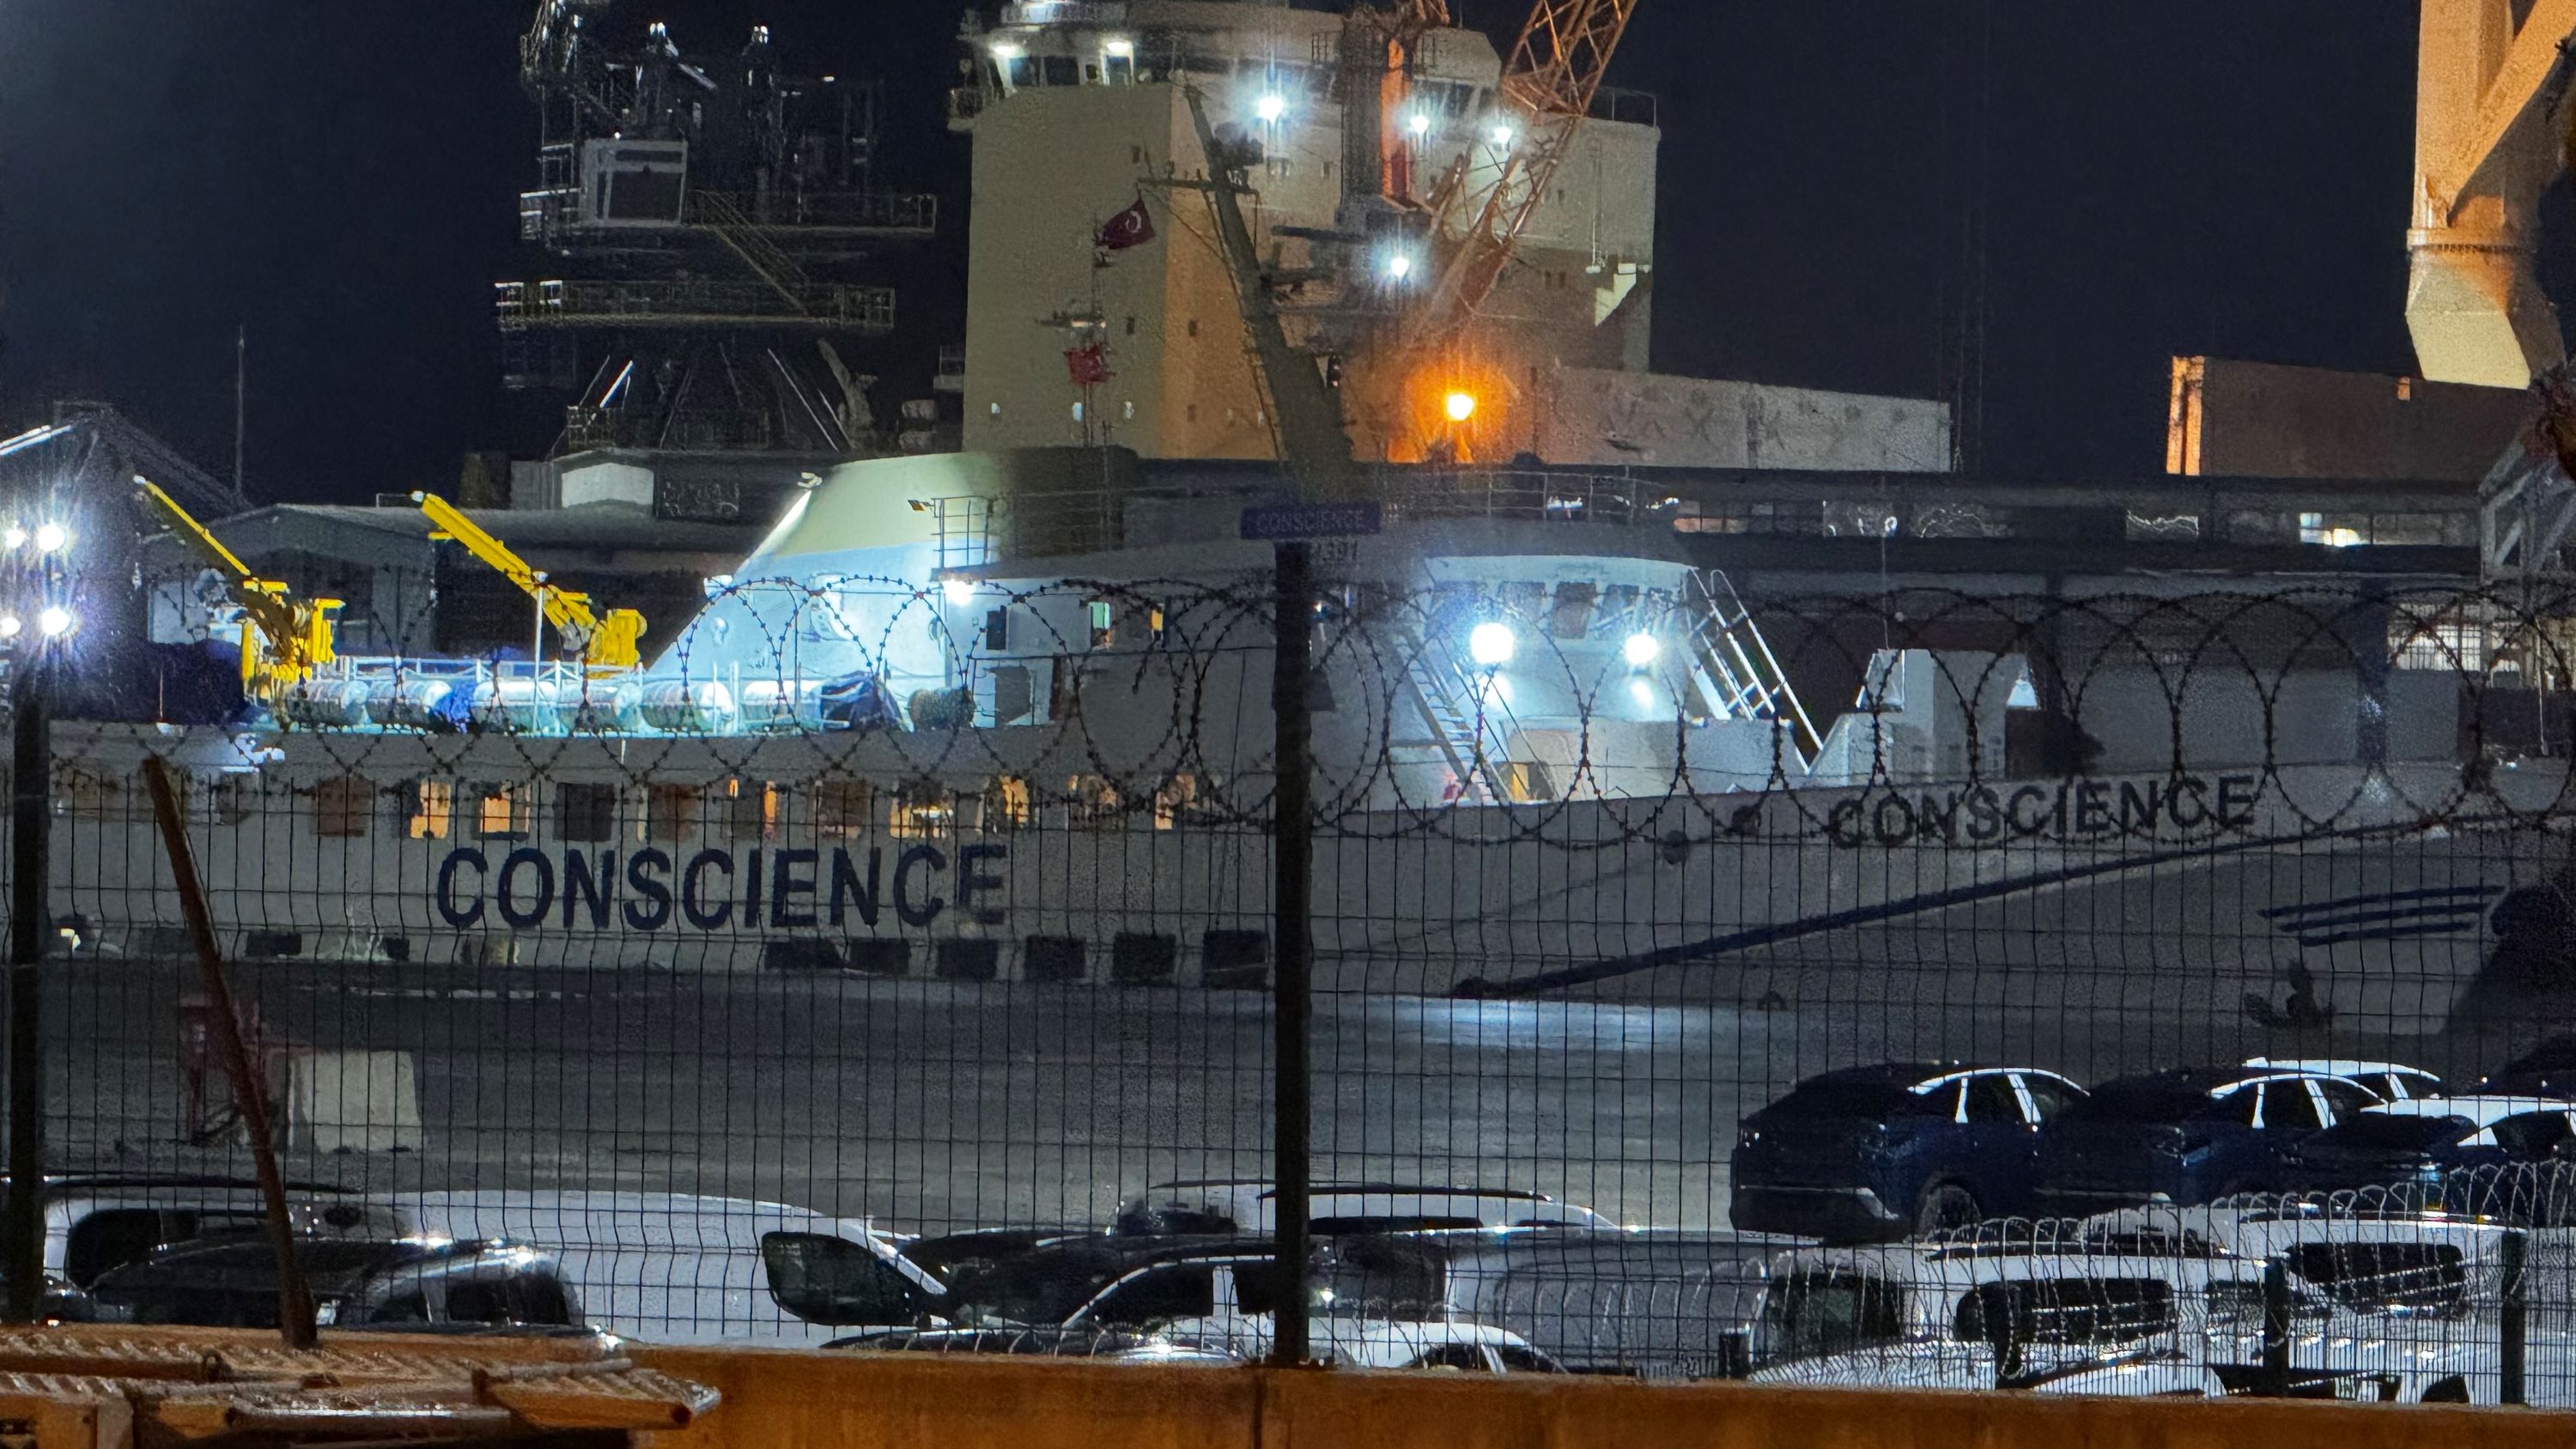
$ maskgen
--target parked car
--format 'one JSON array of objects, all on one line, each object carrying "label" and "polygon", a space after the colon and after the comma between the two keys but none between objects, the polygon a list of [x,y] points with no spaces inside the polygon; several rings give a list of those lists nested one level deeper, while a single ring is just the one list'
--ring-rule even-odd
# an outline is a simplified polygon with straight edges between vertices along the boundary
[{"label": "parked car", "polygon": [[1274,1240],[1251,1234],[1171,1236],[1118,1235],[1048,1245],[956,1282],[948,1299],[955,1327],[1011,1326],[1148,1331],[1198,1343],[1217,1343],[1249,1359],[1269,1351],[1275,1311],[1283,1292],[1305,1291],[1311,1308],[1310,1340],[1318,1357],[1359,1368],[1467,1368],[1515,1372],[1558,1371],[1554,1362],[1505,1329],[1438,1316],[1439,1277],[1434,1259],[1381,1244],[1360,1261],[1320,1254],[1303,1279],[1282,1273]]},{"label": "parked car", "polygon": [[2378,1103],[2378,1098],[2357,1083],[2324,1073],[2231,1067],[2169,1070],[2101,1083],[2042,1133],[2036,1168],[2038,1201],[2059,1214],[2075,1215],[2135,1202],[2199,1203],[2234,1194],[2275,1190],[2283,1184],[2287,1155],[2306,1138]]},{"label": "parked car", "polygon": [[2525,1052],[2479,1081],[2470,1091],[2482,1095],[2547,1096],[2576,1098],[2576,1034],[2547,1037]]},{"label": "parked car", "polygon": [[983,1327],[891,1330],[833,1340],[825,1348],[872,1351],[1083,1358],[1096,1361],[1166,1365],[1239,1365],[1244,1359],[1221,1342],[1206,1342],[1153,1333],[1099,1328]]},{"label": "parked car", "polygon": [[[43,1260],[49,1283],[72,1290],[85,1289],[112,1268],[146,1260],[165,1250],[195,1240],[264,1232],[266,1201],[255,1181],[225,1176],[170,1174],[83,1174],[46,1178],[41,1199],[45,1233]],[[405,1222],[394,1212],[327,1183],[287,1183],[289,1224],[302,1237],[348,1236],[385,1239],[404,1236]]]},{"label": "parked car", "polygon": [[[2401,1203],[2285,1199],[2183,1207],[2159,1204],[2112,1211],[2081,1223],[2079,1241],[2096,1251],[2195,1258],[2233,1258],[2255,1263],[2280,1261],[2320,1302],[2361,1315],[2391,1314],[2446,1319],[2500,1298],[2502,1243],[2511,1228],[2505,1223]],[[2535,1290],[2546,1281],[2540,1252],[2534,1251],[2532,1269]]]},{"label": "parked car", "polygon": [[2385,1103],[2444,1095],[2446,1088],[2439,1076],[2417,1067],[2391,1062],[2333,1058],[2277,1059],[2259,1056],[2247,1059],[2243,1064],[2246,1068],[2323,1073],[2359,1083]]},{"label": "parked car", "polygon": [[[1481,1231],[1412,1235],[1403,1241],[1429,1247],[1440,1256],[1444,1303],[1450,1313],[1510,1330],[1574,1373],[1624,1374],[1660,1380],[1740,1377],[1747,1373],[1768,1260],[1807,1240],[1762,1234],[1645,1229],[1610,1232]],[[1369,1239],[1334,1244],[1341,1258],[1365,1263]]]},{"label": "parked car", "polygon": [[1052,1243],[1101,1236],[1099,1228],[1059,1226],[1009,1229],[985,1229],[909,1239],[898,1248],[901,1257],[944,1285]]},{"label": "parked car", "polygon": [[[552,1259],[524,1245],[499,1242],[418,1239],[378,1240],[343,1238],[299,1238],[294,1245],[297,1264],[315,1300],[318,1321],[326,1326],[404,1331],[578,1331],[584,1322]],[[190,1243],[102,1274],[88,1290],[101,1321],[274,1329],[280,1320],[276,1252],[264,1236]]]},{"label": "parked car", "polygon": [[1743,1121],[1732,1160],[1731,1223],[1740,1231],[1795,1234],[1840,1241],[1877,1240],[1961,1226],[1989,1217],[2025,1213],[2033,1208],[2032,1178],[2042,1127],[2084,1099],[2084,1091],[2066,1078],[2039,1069],[1911,1063],[1849,1068],[1810,1078]]},{"label": "parked car", "polygon": [[[1327,1183],[1309,1187],[1309,1232],[1321,1235],[1437,1229],[1532,1227],[1616,1227],[1590,1209],[1533,1192],[1478,1187]],[[1113,1230],[1121,1234],[1151,1235],[1241,1232],[1266,1234],[1278,1231],[1275,1184],[1256,1180],[1194,1180],[1154,1184],[1121,1205]]]},{"label": "parked car", "polygon": [[[2261,1320],[2261,1264],[2224,1257],[2191,1258],[2028,1243],[1960,1242],[1801,1249],[1771,1263],[1756,1344],[1757,1381],[1979,1388],[2049,1383],[2064,1391],[2067,1374],[2105,1367],[2113,1355],[2188,1366],[2233,1354],[2238,1331]],[[2161,1392],[2170,1375],[2142,1372],[2129,1380],[2139,1391]]]},{"label": "parked car", "polygon": [[2293,1191],[2312,1192],[2390,1185],[2425,1193],[2424,1202],[2460,1207],[2466,1201],[2446,1195],[2446,1178],[2473,1169],[2553,1162],[2561,1148],[2576,1142],[2576,1101],[2533,1097],[2437,1096],[2387,1103],[2345,1119],[2300,1143],[2288,1157],[2285,1185]]},{"label": "parked car", "polygon": [[527,1242],[553,1256],[595,1323],[623,1337],[669,1343],[748,1341],[814,1345],[869,1329],[915,1326],[941,1308],[946,1285],[900,1253],[900,1242],[865,1221],[833,1217],[788,1204],[672,1193],[492,1190],[406,1193],[390,1200],[416,1232]]}]

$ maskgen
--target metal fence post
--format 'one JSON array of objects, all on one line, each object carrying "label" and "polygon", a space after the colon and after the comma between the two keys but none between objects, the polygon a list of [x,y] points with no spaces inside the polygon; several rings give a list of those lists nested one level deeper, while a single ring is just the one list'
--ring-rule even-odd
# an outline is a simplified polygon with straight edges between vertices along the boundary
[{"label": "metal fence post", "polygon": [[8,1028],[8,1192],[0,1210],[0,1277],[5,1277],[5,1317],[12,1322],[36,1322],[43,1302],[42,1219],[42,1092],[40,971],[49,924],[50,722],[39,662],[23,651],[15,661],[9,696],[12,719],[12,778]]},{"label": "metal fence post", "polygon": [[1272,693],[1275,722],[1274,865],[1274,931],[1277,963],[1274,996],[1274,1187],[1281,1289],[1275,1316],[1272,1364],[1292,1367],[1308,1360],[1309,1329],[1305,1278],[1310,1210],[1309,1171],[1311,1097],[1309,1051],[1311,961],[1310,918],[1312,850],[1309,687],[1312,602],[1310,545],[1302,541],[1283,541],[1276,545],[1275,645]]},{"label": "metal fence post", "polygon": [[2262,1358],[2264,1392],[2278,1396],[2288,1393],[2290,1373],[2290,1339],[2292,1320],[2292,1300],[2287,1267],[2283,1260],[2276,1258],[2266,1262],[2262,1281],[2263,1311]]},{"label": "metal fence post", "polygon": [[2499,1403],[2514,1405],[2526,1403],[2527,1234],[2520,1231],[2507,1231],[2499,1242],[2499,1264],[2502,1281],[2498,1363],[2500,1382]]}]

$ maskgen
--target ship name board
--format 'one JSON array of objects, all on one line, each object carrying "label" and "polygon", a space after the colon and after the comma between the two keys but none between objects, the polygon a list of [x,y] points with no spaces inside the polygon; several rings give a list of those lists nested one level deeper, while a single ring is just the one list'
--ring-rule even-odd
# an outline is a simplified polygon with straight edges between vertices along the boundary
[{"label": "ship name board", "polygon": [[2262,789],[2261,775],[2246,771],[2207,778],[2187,775],[2118,781],[2086,778],[2056,784],[1986,785],[1935,791],[1876,790],[1837,802],[1824,820],[1824,834],[1836,846],[1853,847],[2084,839],[2204,832],[2241,828],[2252,822]]},{"label": "ship name board", "polygon": [[552,852],[524,845],[500,855],[467,846],[449,851],[436,872],[432,901],[441,920],[459,931],[485,925],[531,928],[725,931],[739,929],[899,925],[925,928],[952,911],[985,926],[1003,923],[1005,844],[969,843],[950,851],[920,843],[890,854],[886,847],[702,849],[681,856],[654,846],[637,849],[561,847]]}]

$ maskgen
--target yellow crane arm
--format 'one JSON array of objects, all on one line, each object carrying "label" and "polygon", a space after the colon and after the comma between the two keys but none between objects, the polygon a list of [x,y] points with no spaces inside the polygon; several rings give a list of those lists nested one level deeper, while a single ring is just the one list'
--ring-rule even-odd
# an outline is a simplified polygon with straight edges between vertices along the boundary
[{"label": "yellow crane arm", "polygon": [[593,612],[589,594],[555,586],[498,538],[474,523],[465,513],[434,493],[414,492],[411,498],[438,529],[431,537],[452,539],[537,601],[547,620],[556,630],[570,652],[579,653],[587,664],[604,668],[634,668],[641,662],[639,644],[646,625],[640,611],[614,608],[603,617]]},{"label": "yellow crane arm", "polygon": [[273,699],[335,658],[331,615],[344,606],[340,600],[323,598],[299,601],[289,598],[285,584],[260,578],[166,492],[139,474],[133,479],[148,509],[160,517],[172,534],[222,580],[226,593],[243,611],[246,635],[255,630],[260,648],[248,636],[243,640],[242,667],[245,688]]}]

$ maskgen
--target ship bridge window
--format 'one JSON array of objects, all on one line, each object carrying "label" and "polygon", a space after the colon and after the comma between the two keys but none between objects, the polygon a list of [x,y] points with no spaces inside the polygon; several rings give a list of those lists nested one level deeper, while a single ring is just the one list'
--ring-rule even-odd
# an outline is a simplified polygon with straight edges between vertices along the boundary
[{"label": "ship bridge window", "polygon": [[1048,55],[1041,58],[1045,86],[1069,86],[1077,83],[1077,66],[1074,57],[1063,55]]},{"label": "ship bridge window", "polygon": [[1023,55],[1010,57],[1007,63],[1006,84],[1014,89],[1039,84],[1037,63],[1034,58]]},{"label": "ship bridge window", "polygon": [[649,787],[639,840],[683,840],[696,832],[700,813],[700,792],[697,786],[658,784]]},{"label": "ship bridge window", "polygon": [[774,783],[737,778],[727,778],[722,787],[726,831],[731,839],[759,839],[776,833],[781,807],[780,793]]},{"label": "ship bridge window", "polygon": [[1014,776],[1001,776],[991,779],[983,793],[981,822],[984,829],[1017,828],[1030,824],[1033,817],[1032,791],[1027,779]]},{"label": "ship bridge window", "polygon": [[446,781],[418,781],[413,788],[413,806],[408,824],[408,836],[413,839],[445,839],[451,832],[454,800],[454,784]]},{"label": "ship bridge window", "polygon": [[1068,778],[1068,825],[1081,828],[1104,828],[1117,825],[1123,808],[1120,792],[1108,778],[1094,775],[1076,775]]},{"label": "ship bridge window", "polygon": [[519,838],[527,834],[531,824],[532,802],[529,788],[523,785],[499,784],[476,786],[476,812],[477,834],[489,838]]},{"label": "ship bridge window", "polygon": [[1548,623],[1548,632],[1556,639],[1581,640],[1589,633],[1599,592],[1592,582],[1561,582],[1555,588]]},{"label": "ship bridge window", "polygon": [[1134,68],[1132,56],[1113,54],[1106,57],[1106,76],[1108,83],[1115,85],[1132,83],[1134,79]]},{"label": "ship bridge window", "polygon": [[314,790],[314,834],[328,838],[360,837],[366,834],[373,787],[364,777],[349,775],[321,781]]},{"label": "ship bridge window", "polygon": [[556,786],[558,833],[563,840],[577,842],[600,842],[613,840],[617,835],[616,820],[619,792],[615,783],[567,782]]},{"label": "ship bridge window", "polygon": [[955,821],[956,802],[945,788],[932,781],[919,781],[902,788],[895,799],[889,826],[890,834],[902,838],[933,838],[945,833]]},{"label": "ship bridge window", "polygon": [[814,828],[818,836],[849,838],[864,834],[869,826],[872,803],[872,790],[869,782],[862,780],[835,779],[818,782],[812,792]]},{"label": "ship bridge window", "polygon": [[1197,799],[1197,781],[1193,774],[1182,772],[1174,775],[1159,786],[1153,799],[1153,826],[1158,831],[1173,830],[1186,819]]}]

